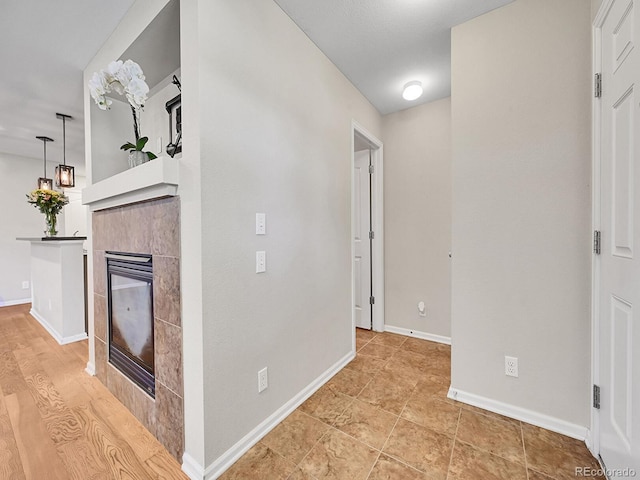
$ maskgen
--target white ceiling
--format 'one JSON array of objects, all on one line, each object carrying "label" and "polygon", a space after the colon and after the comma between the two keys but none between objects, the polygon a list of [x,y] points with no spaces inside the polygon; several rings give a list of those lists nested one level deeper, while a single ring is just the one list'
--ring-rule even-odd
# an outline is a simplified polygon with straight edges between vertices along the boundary
[{"label": "white ceiling", "polygon": [[57,112],[73,116],[66,124],[66,163],[76,166],[84,166],[83,70],[112,32],[132,4],[134,0],[55,0],[3,0],[0,19],[0,63],[2,70],[0,77],[0,151],[16,155],[42,159],[43,145],[35,136],[50,136],[55,142],[47,144],[47,160],[57,162],[62,161],[62,121],[56,118]]},{"label": "white ceiling", "polygon": [[[0,62],[0,152],[42,159],[42,142],[34,138],[39,135],[52,137],[56,142],[47,145],[47,159],[56,163],[62,159],[62,123],[54,114],[58,112],[74,116],[67,123],[67,163],[81,168],[84,164],[83,111],[83,70],[115,28],[135,0],[55,0],[8,0],[2,2],[3,11],[0,17]],[[508,0],[274,0],[371,102],[383,115],[450,95],[450,27],[513,1]],[[426,93],[418,100],[408,102],[401,98],[402,86],[410,80],[422,80]]]},{"label": "white ceiling", "polygon": [[[451,79],[450,68],[451,53],[450,44],[450,28],[513,1],[507,0],[274,0],[382,114],[386,114],[449,96]],[[420,80],[425,88],[425,92],[421,98],[412,102],[405,101],[401,96],[404,84],[413,80]]]}]

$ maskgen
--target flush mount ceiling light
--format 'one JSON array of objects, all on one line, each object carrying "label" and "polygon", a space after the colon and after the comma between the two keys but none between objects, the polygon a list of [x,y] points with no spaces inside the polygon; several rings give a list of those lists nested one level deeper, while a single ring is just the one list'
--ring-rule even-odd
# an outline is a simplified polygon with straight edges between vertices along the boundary
[{"label": "flush mount ceiling light", "polygon": [[59,113],[56,113],[56,117],[62,119],[63,127],[63,164],[58,165],[55,170],[55,176],[56,186],[64,188],[71,188],[75,186],[75,181],[74,166],[66,166],[66,119],[71,119],[71,116]]},{"label": "flush mount ceiling light", "polygon": [[53,142],[53,139],[45,136],[37,136],[36,138],[43,141],[44,151],[44,175],[38,179],[38,189],[52,190],[53,186],[53,182],[52,179],[47,178],[46,171],[46,146],[47,142]]},{"label": "flush mount ceiling light", "polygon": [[418,98],[422,95],[423,91],[422,84],[420,81],[412,81],[405,84],[402,96],[406,100],[410,101],[414,100]]}]

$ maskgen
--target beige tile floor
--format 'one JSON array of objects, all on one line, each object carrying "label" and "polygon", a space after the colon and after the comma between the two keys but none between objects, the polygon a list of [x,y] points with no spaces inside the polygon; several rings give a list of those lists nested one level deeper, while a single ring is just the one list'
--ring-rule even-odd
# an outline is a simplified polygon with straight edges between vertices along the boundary
[{"label": "beige tile floor", "polygon": [[450,400],[446,396],[450,382],[450,347],[435,343],[387,333],[378,334],[357,329],[357,357],[235,463],[220,479],[227,480],[322,480],[525,480],[576,479],[575,467],[599,467],[582,442],[511,419]]}]

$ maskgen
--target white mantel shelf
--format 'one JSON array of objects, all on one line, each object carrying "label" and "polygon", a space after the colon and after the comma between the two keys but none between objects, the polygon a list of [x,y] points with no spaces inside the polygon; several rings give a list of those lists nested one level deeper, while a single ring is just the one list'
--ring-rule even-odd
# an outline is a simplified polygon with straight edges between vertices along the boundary
[{"label": "white mantel shelf", "polygon": [[178,183],[178,159],[163,156],[125,171],[89,186],[82,190],[82,204],[89,206],[91,211],[95,211],[153,199],[177,195]]}]

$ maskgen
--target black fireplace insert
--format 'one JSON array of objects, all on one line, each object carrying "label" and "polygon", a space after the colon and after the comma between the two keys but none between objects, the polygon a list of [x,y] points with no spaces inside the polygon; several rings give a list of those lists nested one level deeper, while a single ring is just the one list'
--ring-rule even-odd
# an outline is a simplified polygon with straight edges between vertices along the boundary
[{"label": "black fireplace insert", "polygon": [[106,252],[107,270],[109,362],[151,396],[155,398],[154,353],[153,275],[153,264],[151,255],[114,252]]}]

